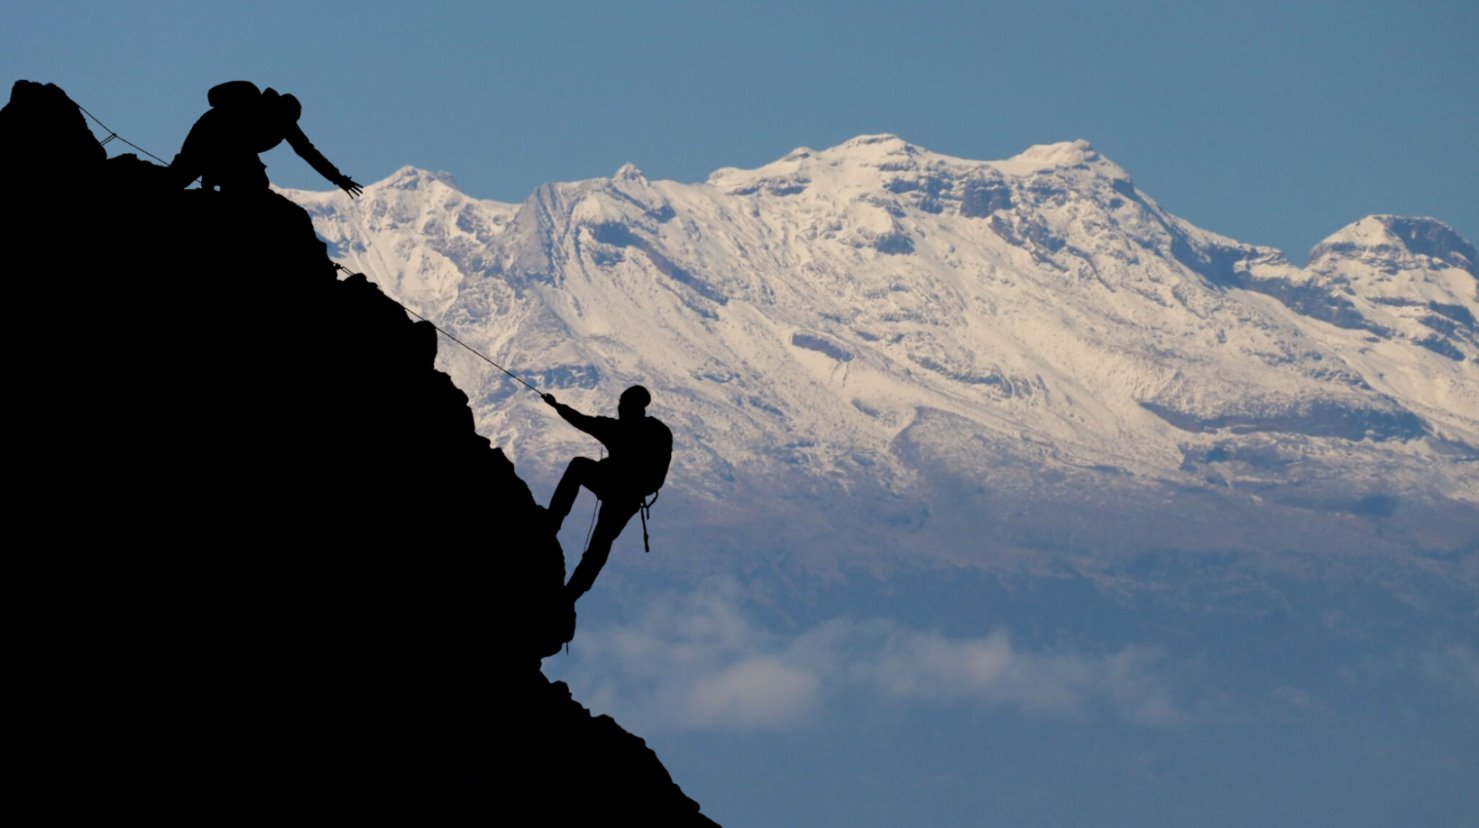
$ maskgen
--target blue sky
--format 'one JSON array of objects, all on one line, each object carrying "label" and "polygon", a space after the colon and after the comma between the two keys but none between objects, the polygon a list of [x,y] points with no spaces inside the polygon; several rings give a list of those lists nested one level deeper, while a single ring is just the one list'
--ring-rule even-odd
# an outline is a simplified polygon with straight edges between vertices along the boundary
[{"label": "blue sky", "polygon": [[[305,104],[304,129],[334,162],[364,183],[406,164],[451,172],[464,190],[478,197],[520,202],[539,183],[609,175],[630,160],[650,177],[697,181],[719,166],[758,166],[798,146],[825,147],[862,133],[891,132],[936,151],[976,159],[1005,158],[1034,143],[1086,138],[1123,167],[1166,208],[1214,232],[1285,249],[1297,262],[1318,239],[1365,214],[1381,212],[1438,216],[1472,241],[1479,233],[1479,160],[1472,148],[1479,131],[1479,4],[1468,2],[940,3],[839,2],[669,3],[123,3],[11,1],[0,12],[0,62],[6,78],[54,81],[123,135],[168,159],[205,106],[204,90],[223,79],[246,78],[296,93]],[[327,189],[311,171],[282,148],[267,159],[277,184]]]},{"label": "blue sky", "polygon": [[[975,159],[1006,158],[1035,143],[1087,138],[1167,209],[1219,234],[1285,249],[1297,263],[1320,238],[1370,212],[1436,216],[1479,242],[1479,2],[940,3],[828,2],[699,3],[41,2],[10,0],[0,8],[0,62],[4,78],[55,82],[126,138],[171,158],[217,82],[244,77],[300,96],[306,133],[342,169],[367,184],[406,164],[450,172],[470,195],[519,202],[540,183],[605,176],[631,161],[653,179],[701,180],[719,166],[759,166],[798,146],[829,147],[861,133],[891,132],[935,151]],[[725,825],[1061,824],[1066,825],[1462,825],[1479,805],[1471,780],[1479,762],[1479,641],[1473,633],[1473,594],[1436,588],[1413,604],[1358,586],[1260,583],[1235,607],[1178,595],[1134,605],[1069,576],[1005,587],[968,574],[894,570],[836,585],[742,571],[684,573],[680,542],[652,554],[663,575],[612,565],[582,604],[582,634],[546,671],[650,741],[682,786]],[[313,189],[330,187],[284,147],[265,157],[276,184]]]}]

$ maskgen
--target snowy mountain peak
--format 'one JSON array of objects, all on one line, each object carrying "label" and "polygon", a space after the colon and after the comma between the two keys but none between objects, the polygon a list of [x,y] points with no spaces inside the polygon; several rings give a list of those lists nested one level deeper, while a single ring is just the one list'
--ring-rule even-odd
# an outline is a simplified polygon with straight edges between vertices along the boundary
[{"label": "snowy mountain peak", "polygon": [[1051,169],[1077,166],[1099,160],[1101,156],[1088,141],[1081,139],[1071,141],[1034,145],[1008,160],[1004,163],[1035,169]]},{"label": "snowy mountain peak", "polygon": [[1125,170],[1102,155],[1086,140],[1079,139],[1072,141],[1035,145],[1013,157],[1002,161],[991,162],[991,166],[1005,173],[1019,177],[1087,171],[1093,176],[1115,181],[1130,181],[1130,176]]},{"label": "snowy mountain peak", "polygon": [[407,165],[397,170],[385,179],[372,185],[376,187],[400,190],[417,190],[433,184],[439,184],[456,191],[457,186],[452,175],[447,172],[423,170],[413,166]]},{"label": "snowy mountain peak", "polygon": [[640,184],[646,184],[647,181],[642,171],[635,165],[629,162],[622,165],[616,172],[612,179],[618,182]]},{"label": "snowy mountain peak", "polygon": [[1479,257],[1474,246],[1443,221],[1427,217],[1406,217],[1391,215],[1371,215],[1342,228],[1316,245],[1310,253],[1308,266],[1314,267],[1326,260],[1350,258],[1404,262],[1416,257],[1426,257],[1432,263],[1463,270],[1479,279]]},{"label": "snowy mountain peak", "polygon": [[[1470,377],[1479,352],[1479,274],[1474,246],[1443,222],[1431,219],[1373,214],[1340,229],[1313,248],[1305,271],[1283,277],[1296,293],[1294,307],[1341,327],[1366,332],[1387,341],[1405,343],[1437,354],[1465,367],[1460,373]],[[1441,389],[1440,370],[1430,368],[1422,378],[1408,377],[1410,386],[1438,385]],[[1467,399],[1464,406],[1479,409],[1479,400]],[[1374,385],[1386,382],[1385,371]]]},{"label": "snowy mountain peak", "polygon": [[1088,200],[1107,204],[1127,194],[1138,200],[1129,175],[1084,140],[1039,145],[1004,161],[967,160],[931,151],[889,133],[857,136],[825,150],[798,147],[775,161],[753,169],[723,168],[713,172],[705,183],[727,195],[788,197],[808,193],[806,198],[829,197],[839,203],[864,202],[892,213],[912,208],[938,214],[943,210],[981,217],[1011,203],[1058,202],[1070,190]]},{"label": "snowy mountain peak", "polygon": [[888,133],[859,135],[828,151],[866,158],[882,156],[910,156],[920,153],[920,148],[905,141],[896,135]]},{"label": "snowy mountain peak", "polygon": [[[522,205],[503,205],[440,193],[435,176],[405,169],[392,178],[421,188],[379,190],[356,202],[296,193],[345,262],[505,365],[583,410],[608,410],[614,389],[638,380],[651,389],[661,417],[685,438],[673,474],[687,495],[711,504],[737,504],[746,490],[805,495],[834,487],[878,494],[881,509],[922,484],[961,496],[989,488],[993,503],[1038,504],[1048,484],[1133,498],[1188,490],[1224,506],[1253,491],[1264,501],[1309,502],[1308,481],[1320,480],[1331,503],[1361,502],[1373,485],[1479,501],[1474,466],[1433,459],[1479,451],[1479,312],[1472,275],[1453,263],[1473,262],[1472,247],[1438,221],[1373,216],[1332,237],[1318,268],[1295,268],[1280,254],[1204,231],[1166,212],[1086,140],[1038,145],[1002,162],[958,159],[883,134],[860,136],[821,151],[801,146],[756,169],[720,168],[701,184],[647,180],[630,164],[608,179],[541,185]],[[483,433],[550,475],[580,446],[568,430],[548,429],[548,412],[536,396],[456,348],[443,348],[445,365],[473,400]],[[1392,276],[1392,259],[1358,255],[1378,248],[1401,254],[1414,265]],[[890,513],[901,527],[924,518]]]},{"label": "snowy mountain peak", "polygon": [[733,194],[747,195],[763,190],[773,195],[793,195],[801,192],[814,180],[830,181],[835,185],[868,187],[877,183],[880,174],[917,169],[921,162],[943,157],[930,153],[891,134],[860,135],[833,147],[818,151],[805,147],[796,148],[779,159],[756,169],[722,168],[713,172],[705,183]]}]

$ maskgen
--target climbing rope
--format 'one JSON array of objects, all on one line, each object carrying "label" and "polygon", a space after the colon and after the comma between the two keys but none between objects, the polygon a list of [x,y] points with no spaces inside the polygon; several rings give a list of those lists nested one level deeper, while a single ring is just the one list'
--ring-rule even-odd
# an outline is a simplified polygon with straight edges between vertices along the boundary
[{"label": "climbing rope", "polygon": [[99,141],[100,145],[105,145],[116,139],[141,152],[165,166],[169,166],[169,163],[145,149],[124,138],[110,128],[88,110],[77,104],[79,110],[89,117],[108,133],[107,137]]},{"label": "climbing rope", "polygon": [[[446,337],[536,393],[544,396],[538,388],[430,320],[386,294],[388,298],[410,314],[427,323]],[[139,151],[165,166],[169,166],[168,162],[118,134],[85,108],[77,104],[79,110],[109,134],[98,142],[100,146],[105,146],[115,139]],[[655,493],[650,503],[644,498],[641,510],[645,550],[650,552],[646,522],[651,505],[657,501]],[[593,511],[584,546],[588,548],[598,516],[600,505],[599,498]],[[337,262],[332,264],[336,271],[342,271],[348,275],[364,276]]]},{"label": "climbing rope", "polygon": [[[538,388],[502,366],[481,352],[461,340],[435,323],[386,294],[389,299],[417,318],[430,324],[438,331],[456,343],[538,394],[544,395]],[[333,263],[334,268],[352,276],[365,276],[365,274],[355,272],[340,263]]]},{"label": "climbing rope", "polygon": [[[521,383],[537,394],[544,395],[539,389],[433,322],[387,294],[385,296],[412,315],[431,325],[438,331],[473,354],[479,357],[505,374]],[[644,552],[650,552],[650,544],[647,523],[651,508],[657,501],[659,492],[654,492],[649,500],[645,496],[639,509],[643,530]],[[583,548],[588,549],[601,504],[598,498],[592,514]],[[365,274],[352,271],[344,265],[334,262],[332,267],[351,276],[360,276],[368,278]],[[604,460],[604,447],[600,455]]]}]

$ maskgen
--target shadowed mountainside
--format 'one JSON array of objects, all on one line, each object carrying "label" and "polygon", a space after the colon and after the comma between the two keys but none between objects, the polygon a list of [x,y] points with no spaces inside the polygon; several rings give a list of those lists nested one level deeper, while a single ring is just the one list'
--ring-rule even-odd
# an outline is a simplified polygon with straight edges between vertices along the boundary
[{"label": "shadowed mountainside", "polygon": [[[475,432],[466,396],[433,366],[438,337],[360,276],[340,280],[303,210],[277,195],[244,196],[171,189],[161,168],[128,155],[109,160],[60,88],[20,81],[0,117],[0,147],[15,166],[5,210],[15,268],[10,285],[27,329],[15,433],[24,445],[12,473],[24,541],[10,580],[23,621],[14,681],[20,692],[22,780],[57,813],[146,810],[171,820],[237,812],[359,816],[498,815],[546,808],[570,825],[639,814],[658,824],[709,824],[642,742],[605,717],[594,717],[539,672],[539,659],[558,650],[569,622],[562,551],[510,461]],[[45,330],[60,317],[86,336],[67,340]],[[80,407],[76,377],[104,407]],[[448,524],[442,514],[482,514],[477,524]],[[73,207],[78,192],[89,193],[86,213]]]}]

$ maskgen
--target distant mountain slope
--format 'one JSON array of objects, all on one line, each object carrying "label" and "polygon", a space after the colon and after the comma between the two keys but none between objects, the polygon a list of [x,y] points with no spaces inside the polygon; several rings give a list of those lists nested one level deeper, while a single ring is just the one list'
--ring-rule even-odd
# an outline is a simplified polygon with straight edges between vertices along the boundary
[{"label": "distant mountain slope", "polygon": [[[704,509],[703,523],[737,530],[776,500],[786,504],[774,524],[854,561],[891,546],[900,554],[988,563],[1017,550],[1413,551],[1461,548],[1479,538],[1479,292],[1473,246],[1437,220],[1372,216],[1334,233],[1300,269],[1279,252],[1208,233],[1168,213],[1085,141],[1038,146],[1003,162],[968,161],[932,153],[892,135],[871,135],[825,150],[798,149],[757,170],[721,169],[698,185],[648,180],[630,164],[608,179],[544,185],[519,206],[474,200],[458,192],[446,176],[404,168],[353,203],[341,195],[292,192],[341,260],[500,361],[587,411],[611,409],[623,385],[639,380],[654,390],[654,412],[672,424],[680,442],[671,489]],[[550,476],[566,456],[589,448],[551,421],[536,397],[466,355],[450,354],[445,365],[473,398],[480,430]]]}]

